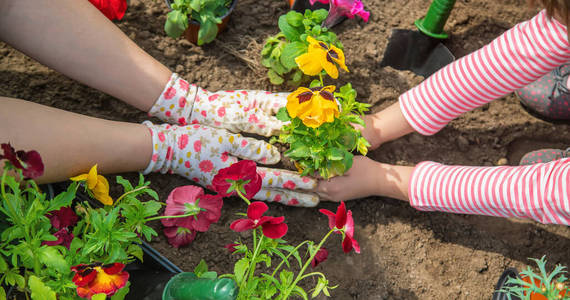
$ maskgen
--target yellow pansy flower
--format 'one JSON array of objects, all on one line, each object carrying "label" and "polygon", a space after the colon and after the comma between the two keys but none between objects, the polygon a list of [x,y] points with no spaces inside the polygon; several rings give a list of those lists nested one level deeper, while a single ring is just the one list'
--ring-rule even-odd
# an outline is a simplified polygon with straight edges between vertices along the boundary
[{"label": "yellow pansy flower", "polygon": [[87,188],[93,193],[93,197],[105,205],[113,205],[113,199],[109,195],[109,184],[106,178],[102,176],[97,174],[97,165],[94,165],[87,174],[83,174],[70,178],[70,180],[75,181],[85,181]]},{"label": "yellow pansy flower", "polygon": [[333,93],[336,88],[335,86],[328,86],[324,87],[317,87],[309,89],[310,88],[301,87],[292,93],[288,95],[287,100],[286,108],[291,118],[299,117],[306,126],[313,128],[315,128],[326,122],[333,122],[335,117],[339,117],[339,110],[337,102],[335,101]]},{"label": "yellow pansy flower", "polygon": [[345,57],[343,51],[333,45],[328,46],[326,43],[317,40],[308,35],[307,40],[309,43],[308,52],[295,58],[295,61],[303,73],[310,76],[318,75],[323,69],[334,79],[338,78],[338,72],[337,65],[346,71],[349,72],[345,64]]}]

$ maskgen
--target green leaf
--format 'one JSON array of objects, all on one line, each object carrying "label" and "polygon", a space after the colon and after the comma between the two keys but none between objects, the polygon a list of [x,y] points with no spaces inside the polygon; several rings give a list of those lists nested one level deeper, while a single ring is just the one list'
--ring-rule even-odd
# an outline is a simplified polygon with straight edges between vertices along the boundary
[{"label": "green leaf", "polygon": [[285,152],[285,155],[291,158],[301,158],[310,156],[311,154],[310,148],[302,143],[303,142],[297,142],[292,144],[290,149]]},{"label": "green leaf", "polygon": [[7,271],[8,270],[8,266],[5,260],[1,257],[0,258],[0,273],[3,273]]},{"label": "green leaf", "polygon": [[268,78],[269,78],[271,83],[275,85],[279,85],[283,83],[284,81],[285,80],[274,71],[275,70],[270,69],[267,74]]},{"label": "green leaf", "polygon": [[287,22],[287,18],[286,15],[282,15],[279,19],[278,22],[278,26],[281,31],[287,39],[291,42],[296,41],[300,41],[299,37],[301,33],[299,30],[292,26]]},{"label": "green leaf", "polygon": [[215,279],[219,276],[217,276],[217,272],[213,271],[207,271],[209,272],[205,272],[201,274],[200,278],[211,279]]},{"label": "green leaf", "polygon": [[328,11],[325,9],[319,9],[312,12],[312,17],[315,21],[315,23],[319,24],[323,22],[326,18],[328,15]]},{"label": "green leaf", "polygon": [[321,34],[321,27],[320,25],[316,25],[312,28],[311,32],[313,35],[318,36]]},{"label": "green leaf", "polygon": [[299,83],[303,78],[303,72],[299,69],[295,71],[292,77],[291,81],[295,83]]},{"label": "green leaf", "polygon": [[77,184],[78,183],[74,182],[73,183],[69,185],[66,191],[57,195],[55,198],[50,201],[47,211],[59,210],[61,207],[65,207],[70,206],[72,202],[75,197]]},{"label": "green leaf", "polygon": [[201,2],[203,1],[197,0],[190,0],[189,5],[192,10],[196,11],[200,11],[201,9]]},{"label": "green leaf", "polygon": [[291,119],[286,108],[287,107],[281,107],[278,111],[276,115],[276,118],[281,121],[286,122],[291,120]]},{"label": "green leaf", "polygon": [[142,249],[139,245],[135,244],[132,244],[128,246],[127,251],[128,254],[133,256],[137,258],[138,258],[142,263],[144,254]]},{"label": "green leaf", "polygon": [[248,268],[250,261],[246,258],[242,258],[235,263],[234,268],[234,274],[236,278],[236,282],[240,285],[243,279],[244,275]]},{"label": "green leaf", "polygon": [[96,294],[92,296],[91,300],[105,300],[106,298],[106,294],[104,293],[98,293],[100,294]]},{"label": "green leaf", "polygon": [[194,269],[194,273],[197,277],[201,277],[202,274],[208,272],[208,268],[207,264],[204,259],[201,259],[199,263]]},{"label": "green leaf", "polygon": [[299,56],[307,52],[307,45],[300,41],[296,41],[285,45],[282,50],[280,61],[283,66],[289,69],[296,68],[297,66],[295,59]]},{"label": "green leaf", "polygon": [[293,294],[296,294],[303,298],[304,300],[308,300],[308,296],[306,292],[300,287],[299,286],[295,286],[292,291]]},{"label": "green leaf", "polygon": [[279,275],[279,276],[281,283],[282,286],[289,286],[293,281],[293,273],[287,270],[282,270]]},{"label": "green leaf", "polygon": [[0,300],[7,300],[6,293],[3,287],[0,287]]},{"label": "green leaf", "polygon": [[217,23],[212,21],[211,19],[207,19],[209,20],[205,22],[201,22],[199,31],[198,32],[198,44],[199,46],[204,44],[205,43],[209,43],[213,41],[216,37],[218,33],[218,30]]},{"label": "green leaf", "polygon": [[357,148],[358,152],[365,156],[366,155],[368,151],[368,147],[370,147],[371,146],[369,142],[363,137],[359,137],[357,144]]},{"label": "green leaf", "polygon": [[283,66],[279,60],[272,60],[271,63],[271,69],[277,73],[277,74],[282,75],[288,72],[290,70]]},{"label": "green leaf", "polygon": [[179,37],[188,27],[188,19],[187,15],[176,10],[173,10],[167,14],[167,19],[164,28],[167,35],[173,38]]},{"label": "green leaf", "polygon": [[303,18],[303,14],[300,13],[292,10],[293,11],[289,11],[285,16],[288,24],[289,23],[291,26],[298,27],[303,26],[302,21],[304,17]]},{"label": "green leaf", "polygon": [[44,264],[49,267],[55,268],[57,270],[61,273],[66,274],[70,272],[70,267],[62,254],[58,251],[56,247],[50,246],[44,246],[39,249],[39,260]]},{"label": "green leaf", "polygon": [[112,296],[110,300],[121,300],[125,299],[126,295],[129,293],[130,289],[130,281],[128,281],[124,287],[120,289]]},{"label": "green leaf", "polygon": [[[56,300],[56,295],[54,291],[43,283],[40,278],[36,277],[35,275],[31,275],[28,280],[29,287],[31,291],[31,298],[34,300]],[[97,298],[93,298],[91,299],[95,299]]]},{"label": "green leaf", "polygon": [[269,58],[263,58],[261,61],[262,65],[267,68],[270,68],[273,60],[275,59]]},{"label": "green leaf", "polygon": [[315,79],[316,80],[311,81],[309,88],[310,86],[310,88],[317,87],[321,86],[321,82],[319,80]]},{"label": "green leaf", "polygon": [[344,156],[343,151],[344,150],[332,147],[327,149],[326,148],[325,155],[328,160],[336,161],[334,160],[340,160],[344,159]]}]

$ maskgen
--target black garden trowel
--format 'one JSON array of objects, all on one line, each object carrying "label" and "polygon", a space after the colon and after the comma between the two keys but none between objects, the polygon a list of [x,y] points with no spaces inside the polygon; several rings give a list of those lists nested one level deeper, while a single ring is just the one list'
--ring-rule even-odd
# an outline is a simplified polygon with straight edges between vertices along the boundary
[{"label": "black garden trowel", "polygon": [[456,1],[454,0],[434,0],[431,4],[425,17],[414,22],[418,30],[393,29],[380,66],[389,66],[399,70],[409,70],[426,78],[455,59],[452,53],[440,41],[448,38],[448,35],[442,30]]}]

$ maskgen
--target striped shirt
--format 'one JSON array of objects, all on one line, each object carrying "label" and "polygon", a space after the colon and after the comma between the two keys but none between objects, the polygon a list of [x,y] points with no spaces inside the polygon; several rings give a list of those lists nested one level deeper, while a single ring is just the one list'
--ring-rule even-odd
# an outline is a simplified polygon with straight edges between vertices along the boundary
[{"label": "striped shirt", "polygon": [[[466,56],[443,68],[417,86],[400,96],[400,107],[407,121],[418,132],[425,135],[434,134],[459,115],[512,92],[538,79],[557,67],[570,61],[570,46],[568,42],[566,26],[548,17],[544,10],[528,21],[518,24],[481,49]],[[446,166],[430,162],[423,162],[416,167],[410,181],[409,196],[411,205],[420,210],[440,210],[449,212],[509,217],[531,218],[540,222],[570,225],[570,159],[563,159],[550,163],[516,167],[480,167]]]}]

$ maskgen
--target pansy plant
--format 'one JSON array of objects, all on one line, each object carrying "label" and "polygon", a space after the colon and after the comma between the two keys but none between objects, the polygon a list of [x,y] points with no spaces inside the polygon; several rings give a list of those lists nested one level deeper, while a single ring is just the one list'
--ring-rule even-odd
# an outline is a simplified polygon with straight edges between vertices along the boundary
[{"label": "pansy plant", "polygon": [[[8,144],[1,144],[0,165],[5,164],[0,180],[0,299],[7,294],[3,287],[12,287],[25,295],[26,299],[66,300],[82,298],[100,300],[109,297],[113,300],[123,299],[128,291],[128,273],[122,269],[128,263],[136,259],[142,259],[143,252],[139,245],[142,239],[148,240],[158,234],[146,223],[153,220],[168,218],[183,218],[203,211],[199,210],[172,216],[158,216],[161,205],[155,192],[149,188],[150,183],[140,176],[138,184],[134,186],[127,180],[117,175],[117,182],[124,187],[124,193],[113,201],[109,193],[109,183],[103,176],[98,174],[95,165],[88,173],[74,177],[68,188],[50,199],[31,178],[42,176],[43,164],[39,153],[35,151],[16,151]],[[75,195],[81,186],[85,188],[88,195],[95,200]],[[206,211],[208,221],[217,219]],[[207,224],[192,224],[202,230]],[[147,197],[146,201],[139,200],[143,195]],[[203,205],[211,202],[202,200]]]},{"label": "pansy plant", "polygon": [[336,86],[332,85],[324,86],[322,75],[326,74],[335,79],[339,76],[339,68],[348,72],[343,51],[339,48],[307,35],[309,46],[306,53],[299,55],[295,60],[301,71],[308,75],[314,76],[318,75],[319,80],[313,80],[309,88],[300,87],[288,96],[286,106],[278,111],[277,118],[282,121],[289,123],[283,127],[281,133],[278,138],[273,138],[271,142],[277,142],[289,145],[289,149],[283,154],[294,161],[297,168],[302,175],[312,175],[317,173],[324,179],[343,174],[352,166],[353,156],[352,152],[356,150],[363,155],[367,155],[367,149],[370,145],[351,124],[357,124],[364,126],[364,121],[360,118],[370,105],[356,101],[356,92],[349,83],[341,87],[339,92],[335,92]]},{"label": "pansy plant", "polygon": [[[251,232],[252,238],[252,243],[239,240],[224,246],[231,255],[240,255],[239,260],[235,263],[233,273],[222,275],[218,278],[230,278],[234,280],[239,288],[237,300],[260,299],[282,299],[299,298],[308,299],[308,294],[298,283],[309,278],[316,278],[314,287],[311,291],[311,297],[315,297],[322,293],[330,297],[330,290],[337,287],[330,285],[324,274],[318,271],[305,272],[310,268],[316,268],[328,258],[328,252],[323,246],[330,235],[336,232],[343,235],[343,250],[348,253],[352,249],[359,253],[359,247],[354,237],[354,224],[351,210],[347,211],[343,202],[332,220],[328,211],[322,211],[329,217],[330,229],[318,243],[307,240],[295,246],[289,244],[283,238],[287,233],[289,228],[283,216],[272,216],[268,213],[269,207],[266,203],[257,201],[251,202],[251,198],[260,190],[260,176],[257,172],[255,163],[251,161],[241,161],[227,168],[220,170],[213,180],[213,189],[220,194],[228,196],[236,195],[247,203],[247,212],[231,223],[230,229],[236,232]],[[202,260],[197,268],[208,269]],[[213,278],[218,277],[215,272]]]},{"label": "pansy plant", "polygon": [[310,45],[307,39],[309,36],[315,39],[326,42],[327,44],[339,49],[343,48],[335,33],[326,28],[322,27],[321,24],[326,18],[329,13],[324,9],[320,9],[314,11],[306,10],[304,14],[294,11],[289,11],[287,14],[280,16],[278,23],[280,31],[278,34],[268,37],[261,52],[261,62],[268,70],[267,76],[272,84],[279,85],[286,82],[292,86],[298,86],[302,83],[308,81],[310,77],[304,74],[295,61],[296,58],[306,52]]}]

